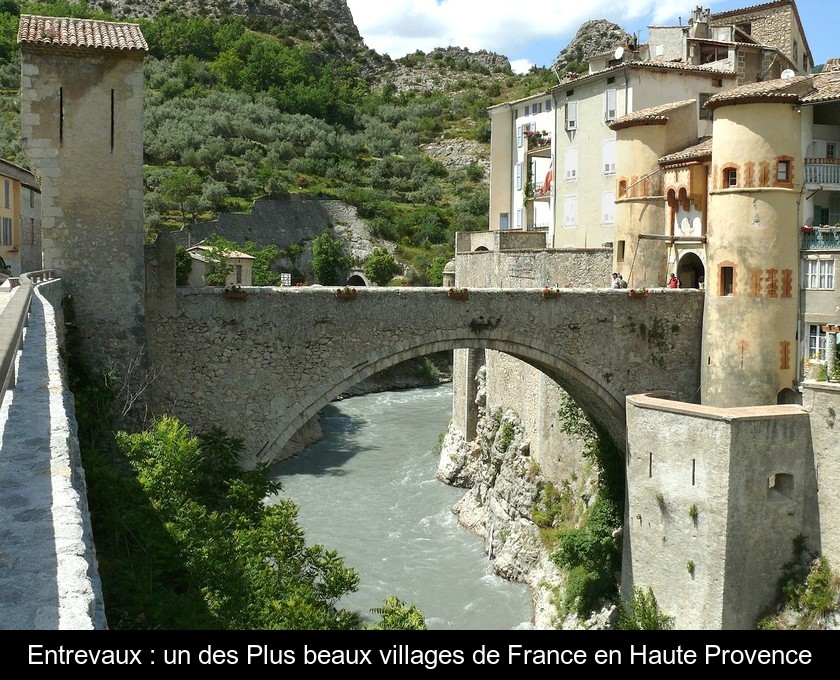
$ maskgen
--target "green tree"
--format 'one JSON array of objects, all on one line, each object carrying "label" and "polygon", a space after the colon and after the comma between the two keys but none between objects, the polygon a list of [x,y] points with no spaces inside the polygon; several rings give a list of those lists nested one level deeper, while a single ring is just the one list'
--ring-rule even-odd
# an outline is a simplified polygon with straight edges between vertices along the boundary
[{"label": "green tree", "polygon": [[193,168],[177,168],[170,171],[166,176],[161,179],[160,188],[165,200],[178,206],[181,213],[183,223],[187,224],[187,215],[190,210],[195,208],[195,202],[201,198],[202,181]]},{"label": "green tree", "polygon": [[179,245],[176,249],[176,286],[186,286],[189,282],[189,277],[192,267],[192,258],[184,246]]},{"label": "green tree", "polygon": [[427,630],[425,619],[421,611],[414,605],[408,605],[394,595],[386,597],[384,606],[372,609],[371,612],[381,617],[379,621],[364,628],[367,630]]},{"label": "green tree", "polygon": [[296,516],[297,509],[288,499],[265,504],[263,500],[279,491],[279,484],[270,480],[266,465],[252,471],[242,471],[237,462],[244,448],[242,440],[230,437],[217,427],[198,440],[175,418],[163,417],[148,430],[138,434],[117,433],[117,442],[178,548],[182,561],[199,586],[207,607],[225,629],[349,629],[359,624],[357,614],[336,608],[337,600],[358,587],[358,575],[334,552],[319,546],[307,546]]},{"label": "green tree", "polygon": [[340,274],[351,266],[351,258],[343,252],[343,241],[332,236],[329,229],[325,229],[320,235],[313,240],[312,247],[312,267],[316,282],[327,286],[336,285],[340,282]]},{"label": "green tree", "polygon": [[210,247],[210,251],[205,251],[205,257],[208,263],[212,265],[212,271],[205,278],[207,285],[220,286],[226,285],[227,279],[233,270],[233,266],[228,262],[229,253],[238,249],[237,244],[230,240],[214,234],[205,240],[203,244]]},{"label": "green tree", "polygon": [[441,286],[443,283],[443,271],[448,263],[450,258],[440,255],[432,259],[426,271],[426,278],[430,286]]},{"label": "green tree", "polygon": [[401,267],[390,253],[383,248],[376,248],[364,264],[364,272],[367,277],[377,285],[383,286],[390,282],[395,275],[401,271]]}]

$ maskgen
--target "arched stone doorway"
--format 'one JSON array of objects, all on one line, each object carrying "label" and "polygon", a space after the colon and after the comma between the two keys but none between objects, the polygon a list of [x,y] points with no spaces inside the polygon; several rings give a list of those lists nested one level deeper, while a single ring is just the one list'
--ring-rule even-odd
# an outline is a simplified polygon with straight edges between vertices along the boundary
[{"label": "arched stone doorway", "polygon": [[680,258],[677,271],[677,276],[680,282],[681,288],[701,288],[701,283],[705,282],[705,268],[701,259],[694,253],[687,253]]},{"label": "arched stone doorway", "polygon": [[347,279],[346,285],[353,287],[364,287],[368,285],[368,284],[364,277],[360,274],[354,274]]}]

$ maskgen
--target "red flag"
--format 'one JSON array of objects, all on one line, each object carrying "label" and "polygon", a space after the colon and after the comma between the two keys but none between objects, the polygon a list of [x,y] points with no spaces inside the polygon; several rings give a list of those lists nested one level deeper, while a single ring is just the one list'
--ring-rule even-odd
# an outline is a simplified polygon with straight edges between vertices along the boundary
[{"label": "red flag", "polygon": [[553,177],[553,163],[550,165],[548,173],[546,175],[544,182],[540,191],[540,195],[545,195],[549,193],[551,188],[551,184]]}]

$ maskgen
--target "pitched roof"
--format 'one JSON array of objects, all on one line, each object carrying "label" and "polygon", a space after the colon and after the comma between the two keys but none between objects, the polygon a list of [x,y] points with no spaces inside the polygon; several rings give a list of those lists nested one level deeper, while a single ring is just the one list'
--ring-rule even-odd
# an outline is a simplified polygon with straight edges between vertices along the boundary
[{"label": "pitched roof", "polygon": [[836,70],[830,70],[811,76],[813,80],[814,91],[802,97],[802,103],[816,103],[840,99],[840,73]]},{"label": "pitched roof", "polygon": [[20,18],[18,40],[20,44],[39,46],[52,46],[111,50],[125,52],[136,52],[148,50],[148,46],[138,24],[111,22],[74,18],[48,17],[22,14]]},{"label": "pitched roof", "polygon": [[[212,252],[215,249],[211,246],[203,244],[198,244],[187,249],[191,255],[201,260],[205,260],[204,254]],[[228,259],[234,258],[238,259],[255,260],[255,257],[240,251],[233,250],[226,253]]]},{"label": "pitched roof", "polygon": [[572,77],[566,76],[559,85],[554,86],[552,90],[566,89],[580,82],[596,79],[616,72],[625,68],[689,72],[712,76],[719,78],[735,78],[737,74],[733,71],[718,70],[712,65],[695,65],[682,62],[667,62],[652,60],[636,60],[624,62],[590,74],[585,74],[578,77]]},{"label": "pitched roof", "polygon": [[660,164],[667,164],[682,163],[688,161],[711,157],[712,149],[712,137],[708,136],[702,138],[696,143],[681,150],[667,155],[659,159]]},{"label": "pitched roof", "polygon": [[666,114],[695,103],[696,99],[690,99],[677,102],[671,102],[652,107],[647,108],[621,116],[612,123],[609,127],[613,130],[618,130],[636,126],[651,125],[662,125],[667,123],[669,119]]},{"label": "pitched roof", "polygon": [[795,77],[747,84],[717,94],[709,99],[705,104],[708,109],[713,110],[721,106],[761,102],[772,103],[797,103],[800,98],[813,90],[812,76],[797,76]]},{"label": "pitched roof", "polygon": [[38,181],[32,173],[24,168],[5,160],[0,159],[0,176],[4,176],[17,181],[27,187],[40,193],[40,188]]}]

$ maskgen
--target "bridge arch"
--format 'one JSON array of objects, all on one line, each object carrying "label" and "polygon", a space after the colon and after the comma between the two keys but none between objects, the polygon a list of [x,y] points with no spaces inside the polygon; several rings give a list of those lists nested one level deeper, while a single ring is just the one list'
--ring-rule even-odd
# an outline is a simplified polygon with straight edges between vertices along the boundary
[{"label": "bridge arch", "polygon": [[547,343],[527,334],[506,334],[505,339],[471,333],[451,333],[446,337],[437,337],[420,342],[385,347],[362,366],[349,367],[335,375],[334,379],[299,397],[289,409],[288,417],[273,425],[268,438],[257,455],[257,462],[270,462],[296,432],[325,407],[353,386],[379,372],[404,361],[437,352],[459,349],[487,349],[502,352],[520,360],[540,370],[572,396],[592,420],[609,433],[619,448],[623,450],[625,438],[625,406],[596,379],[591,376],[570,358],[563,356]]}]

